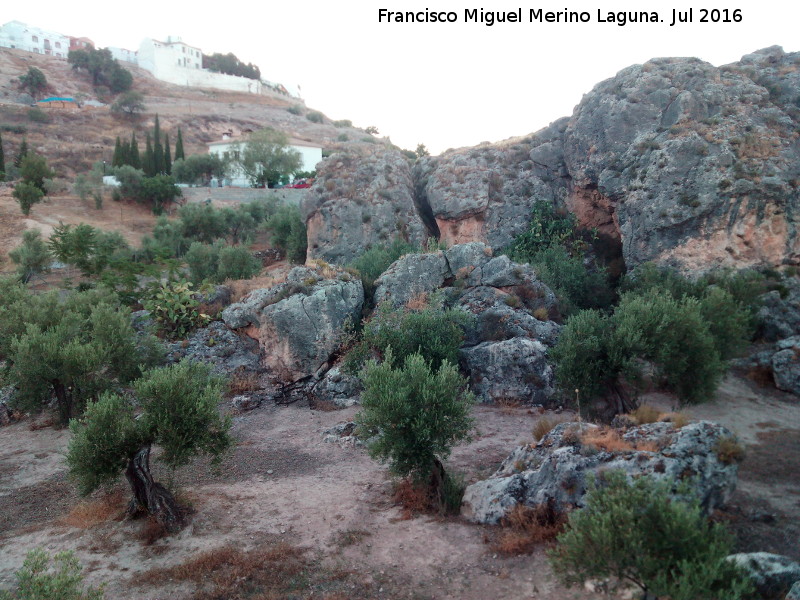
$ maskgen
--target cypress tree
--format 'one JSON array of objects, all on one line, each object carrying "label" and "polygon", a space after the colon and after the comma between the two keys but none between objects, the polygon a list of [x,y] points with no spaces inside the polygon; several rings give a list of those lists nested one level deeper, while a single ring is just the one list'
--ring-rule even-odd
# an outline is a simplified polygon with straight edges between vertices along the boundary
[{"label": "cypress tree", "polygon": [[157,113],[155,119],[155,123],[153,137],[153,175],[161,174],[164,170],[164,157],[163,148],[161,142],[161,137],[159,117]]},{"label": "cypress tree", "polygon": [[2,135],[0,132],[0,182],[5,180],[5,163],[3,147],[2,140]]},{"label": "cypress tree", "polygon": [[118,135],[116,138],[114,152],[112,160],[112,166],[117,167],[122,166],[124,163],[123,151],[121,141]]},{"label": "cypress tree", "polygon": [[164,155],[164,173],[171,176],[172,159],[171,161],[170,149],[169,138],[168,134],[165,134]]},{"label": "cypress tree", "polygon": [[14,166],[20,169],[22,161],[27,155],[28,151],[28,147],[26,139],[24,137],[14,161]]},{"label": "cypress tree", "polygon": [[181,130],[182,129],[178,128],[178,134],[175,149],[174,159],[176,161],[180,159],[185,159],[184,148]]},{"label": "cypress tree", "polygon": [[153,146],[152,146],[150,133],[146,131],[146,145],[145,154],[142,167],[146,176],[151,177],[155,176],[155,168]]},{"label": "cypress tree", "polygon": [[132,133],[130,144],[129,160],[129,164],[133,167],[137,169],[141,169],[141,160],[139,151],[138,146],[138,141],[136,140],[135,133]]}]

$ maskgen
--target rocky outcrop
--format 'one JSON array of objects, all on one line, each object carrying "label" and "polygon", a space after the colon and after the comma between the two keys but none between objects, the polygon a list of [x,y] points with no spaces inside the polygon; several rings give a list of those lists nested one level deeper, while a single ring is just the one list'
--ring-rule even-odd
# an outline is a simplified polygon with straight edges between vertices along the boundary
[{"label": "rocky outcrop", "polygon": [[525,138],[453,151],[419,160],[414,169],[418,203],[429,208],[443,239],[452,244],[481,240],[496,250],[506,246],[529,223],[531,206],[539,199],[573,210],[582,226],[598,231],[608,248],[619,244],[628,268],[649,260],[698,272],[719,266],[800,264],[800,238],[797,233],[800,198],[800,148],[794,138],[800,119],[796,98],[800,73],[800,53],[787,54],[775,46],[744,57],[740,62],[720,68],[692,58],[657,59],[625,69],[586,94],[571,116]]},{"label": "rocky outcrop", "polygon": [[551,319],[559,317],[556,298],[550,289],[539,281],[530,266],[514,263],[506,256],[495,257],[490,247],[482,243],[474,242],[431,253],[406,255],[391,265],[376,282],[376,302],[388,302],[396,306],[410,305],[440,290],[445,293],[449,305],[470,313],[476,317],[465,333],[465,342],[460,354],[462,365],[469,375],[471,387],[481,401],[492,403],[500,401],[528,404],[549,404],[554,394],[553,370],[547,359],[547,349],[556,343],[561,326]]},{"label": "rocky outcrop", "polygon": [[786,600],[800,600],[800,580],[798,580],[791,588],[785,599]]},{"label": "rocky outcrop", "polygon": [[255,290],[240,302],[230,306],[222,312],[223,321],[230,327],[240,329],[258,341],[261,351],[262,363],[273,376],[283,381],[291,381],[310,376],[320,375],[327,369],[329,361],[338,348],[342,328],[347,321],[358,322],[364,300],[363,287],[360,280],[347,273],[324,267],[320,269],[296,267],[288,274],[286,282],[269,289]]},{"label": "rocky outcrop", "polygon": [[337,366],[330,369],[325,374],[310,390],[317,400],[330,403],[339,408],[345,408],[358,403],[360,394],[363,389],[363,387],[359,378],[345,373]]},{"label": "rocky outcrop", "polygon": [[258,374],[264,371],[260,361],[260,354],[257,342],[246,336],[239,336],[223,323],[215,320],[207,327],[196,330],[189,335],[185,341],[178,342],[167,345],[167,360],[171,362],[177,362],[184,359],[205,363],[211,365],[215,373],[226,376],[230,376],[234,374]]},{"label": "rocky outcrop", "polygon": [[352,147],[337,153],[320,163],[317,170],[317,179],[301,205],[308,232],[308,258],[319,258],[341,265],[349,263],[373,245],[389,243],[398,236],[416,245],[421,245],[428,235],[414,203],[414,186],[408,161],[397,151],[380,148]]},{"label": "rocky outcrop", "polygon": [[768,342],[773,342],[800,334],[800,279],[793,277],[789,277],[781,281],[783,292],[776,290],[770,291],[762,296],[762,305],[758,314],[758,320],[761,325],[760,335]]},{"label": "rocky outcrop", "polygon": [[800,336],[795,336],[779,341],[776,345],[776,352],[772,355],[771,364],[775,385],[778,389],[792,393],[800,396]]},{"label": "rocky outcrop", "polygon": [[727,559],[744,569],[754,584],[759,597],[772,600],[782,600],[796,582],[800,582],[800,563],[784,556],[763,552],[743,553],[731,555]]},{"label": "rocky outcrop", "polygon": [[[623,471],[630,477],[648,475],[657,478],[668,478],[678,482],[690,479],[704,509],[710,511],[726,502],[735,489],[738,469],[736,464],[723,462],[718,456],[717,445],[720,439],[732,435],[723,426],[709,422],[696,422],[676,430],[671,423],[655,423],[607,433],[605,438],[591,435],[601,430],[593,424],[560,423],[537,443],[515,449],[490,478],[467,486],[462,506],[462,515],[475,522],[497,524],[517,503],[532,507],[552,501],[557,509],[584,506],[588,476],[614,469]],[[615,436],[613,445],[602,442],[609,436]]]}]

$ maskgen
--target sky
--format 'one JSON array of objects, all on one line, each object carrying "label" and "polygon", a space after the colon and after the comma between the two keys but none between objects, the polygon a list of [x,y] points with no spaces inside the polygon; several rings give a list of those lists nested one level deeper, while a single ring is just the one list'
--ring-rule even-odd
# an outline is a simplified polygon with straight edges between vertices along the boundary
[{"label": "sky", "polygon": [[[0,21],[17,20],[68,35],[88,36],[100,47],[113,46],[136,49],[144,37],[163,39],[172,34],[208,53],[233,52],[243,61],[258,64],[265,79],[299,87],[307,105],[334,119],[350,119],[359,127],[373,126],[399,146],[412,149],[422,142],[433,152],[529,134],[570,113],[595,84],[628,66],[662,56],[695,56],[718,66],[736,61],[743,55],[768,46],[781,45],[786,52],[800,51],[797,24],[800,20],[800,2],[754,1],[704,4],[612,0],[607,4],[548,0],[520,3],[491,1],[459,3],[448,0],[408,1],[388,0],[337,2],[326,0],[291,0],[256,3],[239,0],[180,2],[142,0],[128,5],[89,0],[77,4],[52,0],[4,5]],[[380,8],[390,11],[454,11],[458,21],[451,23],[379,23]],[[587,11],[589,23],[530,22],[530,9],[548,11]],[[465,21],[465,9],[522,13],[522,22],[486,24]],[[607,12],[656,11],[662,23],[599,23],[598,8],[608,22]],[[713,9],[741,10],[741,22],[700,23],[702,8]],[[671,25],[673,11],[691,10],[694,22]]]}]

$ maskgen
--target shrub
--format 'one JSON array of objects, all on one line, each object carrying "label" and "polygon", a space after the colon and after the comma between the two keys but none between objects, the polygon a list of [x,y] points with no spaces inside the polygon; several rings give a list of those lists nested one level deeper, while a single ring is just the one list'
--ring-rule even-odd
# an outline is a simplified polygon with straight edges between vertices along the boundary
[{"label": "shrub", "polygon": [[708,525],[696,498],[681,500],[671,497],[671,483],[667,481],[658,482],[648,476],[640,477],[631,485],[622,472],[607,472],[602,481],[591,486],[586,499],[587,508],[571,513],[566,531],[558,537],[558,546],[548,554],[555,573],[565,585],[582,584],[586,579],[613,577],[633,583],[652,596],[668,596],[673,600],[740,599],[750,592],[752,584],[738,567],[725,560],[732,550],[732,540],[721,524]]},{"label": "shrub", "polygon": [[190,278],[193,283],[201,283],[204,281],[217,281],[218,275],[220,252],[224,245],[221,241],[213,244],[206,244],[198,242],[193,242],[186,253],[184,258],[189,268]]},{"label": "shrub", "polygon": [[306,118],[310,121],[316,123],[323,123],[324,118],[321,112],[315,111],[311,111],[306,114]]},{"label": "shrub", "polygon": [[28,553],[21,569],[16,572],[17,586],[13,593],[0,591],[0,600],[100,600],[104,598],[103,586],[96,588],[83,586],[82,568],[73,552],[59,552],[51,558],[43,549],[34,549]]},{"label": "shrub", "polygon": [[100,274],[107,268],[132,259],[132,253],[129,245],[119,232],[107,232],[83,223],[73,226],[60,223],[51,235],[49,242],[49,247],[54,256],[61,262],[75,266],[87,277]]},{"label": "shrub", "polygon": [[722,436],[716,442],[715,449],[718,459],[725,464],[729,464],[742,462],[745,457],[745,450],[741,443],[734,436]]},{"label": "shrub", "polygon": [[342,119],[344,120],[339,120],[333,121],[333,125],[338,128],[347,127],[353,127],[353,125],[352,121],[347,119]]},{"label": "shrub", "polygon": [[151,236],[144,236],[142,240],[142,250],[145,260],[159,260],[182,257],[189,248],[191,241],[185,234],[185,224],[183,220],[173,220],[160,216],[156,221]]},{"label": "shrub", "polygon": [[218,280],[223,281],[227,279],[249,279],[257,275],[261,269],[261,264],[244,246],[226,246],[220,251],[219,258]]},{"label": "shrub", "polygon": [[266,230],[270,232],[272,244],[283,252],[287,259],[292,262],[301,264],[305,262],[307,247],[307,235],[305,223],[303,222],[299,208],[293,205],[283,205],[265,223]]},{"label": "shrub", "polygon": [[389,246],[377,245],[370,248],[349,264],[348,267],[356,269],[360,275],[364,287],[365,297],[371,299],[375,290],[374,281],[393,263],[403,255],[416,251],[413,246],[401,238],[396,238]]},{"label": "shrub", "polygon": [[24,215],[28,216],[33,205],[41,201],[44,195],[41,189],[33,185],[23,181],[15,185],[12,195],[16,198]]},{"label": "shrub", "polygon": [[197,327],[205,324],[210,320],[208,316],[200,313],[198,309],[200,303],[194,296],[192,290],[192,284],[184,281],[173,282],[168,280],[152,290],[149,296],[143,299],[144,308],[149,311],[158,324],[161,331],[170,339],[181,339]]},{"label": "shrub", "polygon": [[294,115],[302,115],[304,110],[302,105],[297,104],[289,107],[285,110],[290,113]]},{"label": "shrub", "polygon": [[472,320],[471,315],[459,309],[445,309],[435,301],[421,310],[413,311],[405,308],[395,309],[388,303],[381,304],[371,319],[365,324],[362,339],[346,358],[344,367],[347,372],[356,373],[370,353],[384,356],[391,347],[394,356],[400,363],[413,354],[420,354],[433,370],[437,370],[443,362],[458,364],[458,350],[464,338],[464,332]]},{"label": "shrub", "polygon": [[230,418],[220,416],[217,406],[222,399],[223,381],[212,374],[209,366],[201,363],[184,361],[175,365],[149,371],[133,384],[143,413],[136,419],[131,403],[119,395],[106,393],[88,409],[83,420],[74,420],[69,424],[72,435],[67,454],[67,461],[71,475],[78,483],[80,492],[86,495],[102,486],[116,481],[124,470],[134,495],[128,512],[134,513],[143,510],[155,516],[160,524],[170,531],[177,529],[183,520],[183,513],[171,493],[152,479],[149,462],[151,446],[156,443],[163,451],[160,458],[172,469],[188,463],[191,458],[206,452],[218,460],[232,443],[229,433]]},{"label": "shrub", "polygon": [[392,473],[404,477],[410,476],[417,482],[422,483],[430,481],[429,485],[443,507],[443,495],[446,475],[440,461],[448,456],[453,445],[468,438],[473,423],[468,411],[475,399],[467,389],[467,382],[451,363],[444,362],[435,371],[420,354],[413,354],[406,357],[401,366],[395,367],[391,349],[388,349],[384,363],[369,362],[363,371],[364,391],[361,398],[362,410],[357,417],[360,430],[375,435],[368,446],[371,457],[389,462]]},{"label": "shrub", "polygon": [[48,272],[53,258],[41,237],[41,233],[38,229],[24,230],[22,244],[10,252],[9,256],[13,262],[17,265],[17,274],[22,282],[27,282],[34,274]]},{"label": "shrub", "polygon": [[27,113],[28,119],[32,122],[46,124],[51,122],[51,119],[49,115],[39,107],[33,107],[28,109]]},{"label": "shrub", "polygon": [[6,358],[7,379],[20,389],[14,400],[22,408],[36,408],[48,404],[55,396],[62,423],[81,412],[88,401],[98,398],[102,392],[130,381],[140,374],[142,366],[152,365],[160,359],[159,345],[149,336],[138,336],[131,326],[129,309],[121,306],[114,295],[104,290],[74,292],[61,296],[56,292],[34,295],[22,287],[10,286],[4,283],[0,300],[0,358]]},{"label": "shrub", "polygon": [[36,187],[44,194],[46,194],[45,180],[54,178],[55,172],[50,169],[47,164],[45,158],[32,152],[28,152],[22,160],[20,166],[20,172],[23,182]]}]

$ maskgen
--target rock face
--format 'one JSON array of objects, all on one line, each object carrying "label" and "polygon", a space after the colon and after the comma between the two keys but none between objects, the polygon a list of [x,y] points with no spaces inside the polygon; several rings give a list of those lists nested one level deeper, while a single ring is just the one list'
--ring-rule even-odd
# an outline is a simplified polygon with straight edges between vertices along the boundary
[{"label": "rock face", "polygon": [[359,378],[342,372],[339,367],[334,367],[329,370],[311,390],[318,400],[329,402],[340,408],[345,408],[358,403],[360,394],[363,389],[363,387]]},{"label": "rock face", "polygon": [[441,290],[447,294],[449,304],[475,315],[474,324],[468,328],[461,354],[462,365],[470,377],[471,388],[483,402],[504,401],[527,404],[548,404],[554,395],[553,370],[547,359],[547,349],[556,343],[561,326],[550,319],[558,317],[556,297],[550,289],[539,281],[530,266],[513,263],[507,256],[494,257],[490,247],[482,243],[472,242],[433,253],[406,255],[394,263],[376,282],[375,302],[389,302],[395,306],[403,306],[419,297]]},{"label": "rock face", "polygon": [[408,161],[397,151],[385,149],[350,148],[346,151],[334,154],[319,165],[315,182],[301,205],[308,231],[308,258],[319,258],[341,265],[349,263],[373,245],[390,242],[398,236],[416,245],[421,245],[428,235],[414,203],[414,186]]},{"label": "rock face", "polygon": [[793,589],[793,584],[800,581],[800,564],[784,556],[762,552],[742,553],[729,556],[727,560],[735,563],[746,570],[753,582],[760,597],[768,599],[782,600],[788,592]]},{"label": "rock face", "polygon": [[773,342],[800,334],[800,279],[795,278],[786,278],[782,283],[785,287],[786,292],[782,298],[781,293],[776,290],[771,291],[761,297],[763,304],[757,316],[761,324],[761,335],[767,342]]},{"label": "rock face", "polygon": [[734,463],[727,464],[718,459],[716,447],[719,439],[731,435],[724,427],[710,422],[696,422],[677,430],[669,423],[652,423],[620,432],[621,444],[630,445],[630,450],[606,451],[601,444],[595,445],[583,441],[598,426],[588,424],[560,423],[536,444],[519,447],[511,453],[492,477],[466,487],[461,514],[475,522],[497,524],[517,503],[534,507],[552,500],[558,509],[584,506],[588,475],[614,469],[623,470],[629,477],[645,474],[658,478],[669,478],[679,481],[690,478],[705,510],[710,511],[724,504],[736,488],[738,466]]},{"label": "rock face", "polygon": [[800,396],[800,336],[794,336],[781,341],[776,344],[776,352],[772,355],[771,363],[775,384],[778,389],[789,392]]},{"label": "rock face", "polygon": [[260,363],[260,354],[257,342],[246,336],[237,335],[222,322],[214,321],[207,327],[196,330],[189,336],[185,342],[178,342],[167,345],[167,360],[171,362],[177,362],[185,358],[194,361],[206,363],[212,365],[214,372],[227,376],[237,373],[258,374],[264,371]]},{"label": "rock face", "polygon": [[342,327],[348,319],[357,323],[364,300],[363,287],[360,280],[346,273],[333,271],[324,276],[317,270],[305,267],[296,267],[288,274],[286,282],[269,289],[255,290],[241,302],[228,307],[222,314],[224,322],[231,328],[243,328],[246,333],[258,341],[261,349],[262,363],[272,375],[284,381],[289,381],[320,374],[337,348]]}]

